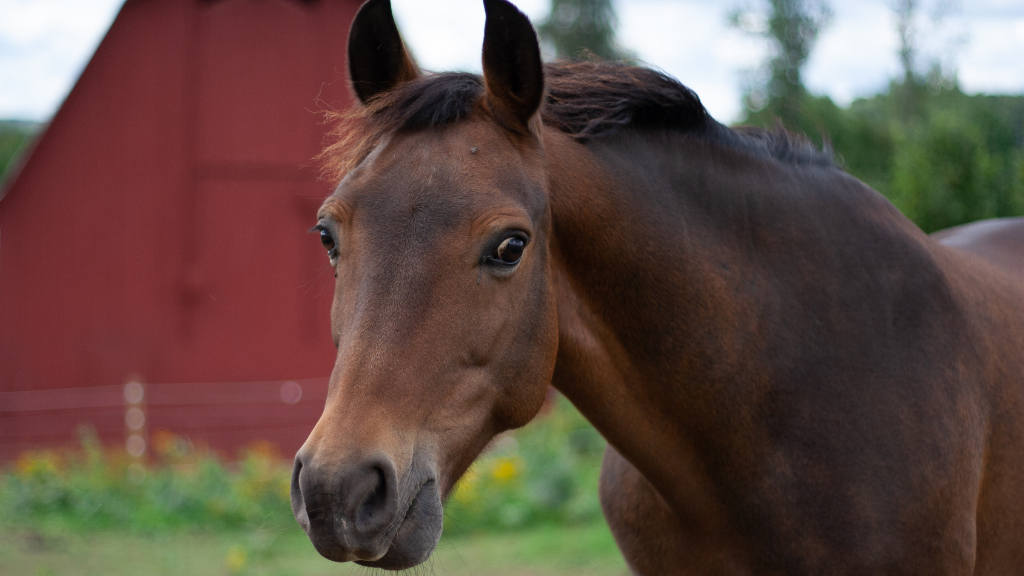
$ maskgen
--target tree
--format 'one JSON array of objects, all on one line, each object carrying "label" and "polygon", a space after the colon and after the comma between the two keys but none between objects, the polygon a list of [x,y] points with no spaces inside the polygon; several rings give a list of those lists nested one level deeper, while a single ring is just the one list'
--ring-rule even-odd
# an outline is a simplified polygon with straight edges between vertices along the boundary
[{"label": "tree", "polygon": [[541,39],[552,44],[558,58],[578,58],[589,52],[600,58],[608,60],[617,60],[629,58],[628,52],[619,47],[615,40],[615,29],[617,25],[617,18],[611,0],[553,0],[549,17],[538,28]]},{"label": "tree", "polygon": [[938,40],[947,51],[952,51],[958,45],[964,42],[963,36],[942,39],[940,29],[946,16],[957,9],[956,0],[936,0],[932,2],[930,18],[931,25],[922,30],[920,14],[923,2],[919,0],[895,0],[892,7],[896,23],[896,29],[899,40],[898,56],[903,72],[901,81],[897,80],[893,90],[899,94],[900,118],[904,125],[908,125],[920,116],[924,102],[928,97],[927,92],[938,93],[942,88],[951,89],[956,83],[956,76],[944,69],[940,58],[934,54],[925,56],[927,72],[922,72],[921,64],[922,56],[922,39]]},{"label": "tree", "polygon": [[39,128],[38,124],[30,122],[0,120],[0,192],[1,194],[4,181],[8,174],[14,168],[20,153],[30,141]]},{"label": "tree", "polygon": [[942,31],[941,21],[955,6],[955,0],[891,0],[900,44],[897,55],[903,70],[882,93],[854,101],[846,110],[827,97],[808,94],[801,83],[799,73],[828,14],[826,6],[793,0],[771,0],[771,13],[738,12],[732,16],[734,25],[772,40],[776,50],[762,72],[761,82],[748,92],[746,122],[771,127],[781,118],[790,129],[806,133],[818,144],[828,141],[836,153],[838,164],[889,198],[902,212],[927,232],[985,218],[1024,215],[1024,96],[988,96],[964,94],[958,87],[951,63],[943,65],[938,55],[963,41]]},{"label": "tree", "polygon": [[916,28],[914,24],[914,17],[917,7],[917,0],[897,0],[893,8],[896,17],[897,31],[900,43],[898,54],[904,73],[904,84],[911,84],[915,78],[915,62],[917,49],[916,40]]},{"label": "tree", "polygon": [[757,15],[750,11],[737,11],[730,17],[733,25],[750,33],[768,38],[772,43],[773,53],[762,72],[762,80],[750,89],[745,99],[745,105],[751,114],[763,110],[780,119],[786,124],[794,127],[802,125],[801,106],[807,91],[803,85],[801,73],[821,30],[831,22],[832,12],[825,0],[768,0],[768,13],[761,26],[750,24],[758,21]]}]

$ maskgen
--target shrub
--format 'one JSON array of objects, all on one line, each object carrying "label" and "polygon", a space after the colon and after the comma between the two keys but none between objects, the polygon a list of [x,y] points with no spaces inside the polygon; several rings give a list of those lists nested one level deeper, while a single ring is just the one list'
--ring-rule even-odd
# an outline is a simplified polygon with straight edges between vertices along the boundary
[{"label": "shrub", "polygon": [[591,522],[601,517],[597,488],[601,460],[605,444],[604,440],[566,400],[560,398],[550,411],[520,431],[499,437],[458,483],[446,506],[445,532],[449,534],[478,530],[502,530],[547,523],[578,524]]},{"label": "shrub", "polygon": [[[186,529],[216,530],[254,528],[298,530],[288,502],[291,465],[266,444],[255,444],[240,453],[232,463],[184,439],[162,431],[154,434],[151,442],[156,456],[148,463],[137,462],[120,450],[103,449],[93,432],[84,429],[79,450],[63,452],[46,450],[24,453],[0,478],[0,522],[12,526],[52,526],[77,530],[94,528],[151,531]],[[461,480],[446,504],[445,531],[448,535],[483,530],[498,531],[549,523],[588,523],[601,517],[596,485],[605,441],[563,398],[548,413],[522,430],[500,436]]]},{"label": "shrub", "polygon": [[[804,96],[798,121],[787,128],[806,133],[817,145],[829,140],[843,166],[852,174],[885,195],[924,231],[929,232],[984,218],[1024,215],[1024,96],[1004,96],[966,95],[955,85],[918,86],[914,115],[907,116],[901,107],[903,86],[893,83],[885,93],[854,101],[847,109],[836,106],[828,97]],[[777,122],[767,111],[748,114],[744,122],[771,127]]]},{"label": "shrub", "polygon": [[59,524],[74,528],[122,528],[132,530],[152,530],[187,527],[221,529],[291,521],[287,494],[289,467],[273,452],[259,445],[243,451],[235,464],[225,464],[208,450],[196,449],[180,438],[174,440],[175,451],[160,451],[155,461],[145,465],[133,460],[121,451],[105,450],[90,430],[81,432],[81,450],[62,453],[50,450],[24,453],[0,481],[0,515],[6,523]]}]

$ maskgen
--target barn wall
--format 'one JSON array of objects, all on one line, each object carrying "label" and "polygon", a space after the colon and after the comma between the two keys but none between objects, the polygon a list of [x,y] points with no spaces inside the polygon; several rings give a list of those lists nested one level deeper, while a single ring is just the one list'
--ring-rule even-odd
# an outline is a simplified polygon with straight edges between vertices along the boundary
[{"label": "barn wall", "polygon": [[[314,109],[348,105],[343,62],[347,28],[360,2],[339,0],[129,0],[0,205],[0,457],[47,435],[46,443],[72,440],[78,423],[90,423],[110,442],[124,437],[123,412],[117,406],[52,413],[12,408],[16,397],[25,406],[26,391],[119,385],[135,374],[150,383],[198,383],[180,410],[153,409],[149,429],[168,428],[229,450],[261,436],[278,442],[286,452],[294,449],[315,422],[318,409],[294,415],[291,431],[230,428],[231,417],[247,422],[278,418],[289,405],[274,402],[204,409],[201,396],[226,385],[216,383],[324,379],[334,364],[328,317],[333,280],[316,237],[305,233],[315,221],[315,209],[329,190],[317,180],[312,159],[321,146],[324,127]],[[210,412],[223,414],[220,433]],[[326,386],[322,381],[308,380],[306,386]]]}]

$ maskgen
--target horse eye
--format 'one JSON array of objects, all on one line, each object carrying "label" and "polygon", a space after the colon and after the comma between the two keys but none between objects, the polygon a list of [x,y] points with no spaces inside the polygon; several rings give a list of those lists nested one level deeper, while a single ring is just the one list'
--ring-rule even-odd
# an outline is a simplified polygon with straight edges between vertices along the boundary
[{"label": "horse eye", "polygon": [[320,231],[320,239],[323,246],[328,252],[329,257],[333,259],[337,253],[336,245],[333,237],[328,230],[321,228]]},{"label": "horse eye", "polygon": [[490,257],[493,259],[509,265],[516,264],[520,259],[525,249],[526,243],[521,237],[513,236],[505,239]]}]

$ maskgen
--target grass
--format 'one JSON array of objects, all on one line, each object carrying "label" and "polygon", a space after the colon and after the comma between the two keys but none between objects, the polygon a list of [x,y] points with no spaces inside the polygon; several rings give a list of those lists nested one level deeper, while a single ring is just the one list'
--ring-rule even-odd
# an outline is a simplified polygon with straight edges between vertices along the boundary
[{"label": "grass", "polygon": [[[9,529],[0,533],[0,574],[12,576],[121,576],[140,574],[156,576],[288,576],[351,575],[377,573],[351,564],[336,564],[320,557],[298,527],[280,531],[219,531],[215,532],[179,531],[145,534],[134,534],[118,531]],[[604,523],[575,527],[545,526],[504,533],[485,533],[442,538],[437,550],[427,564],[410,571],[415,574],[514,576],[543,576],[556,574],[570,576],[621,576],[628,573]]]}]

